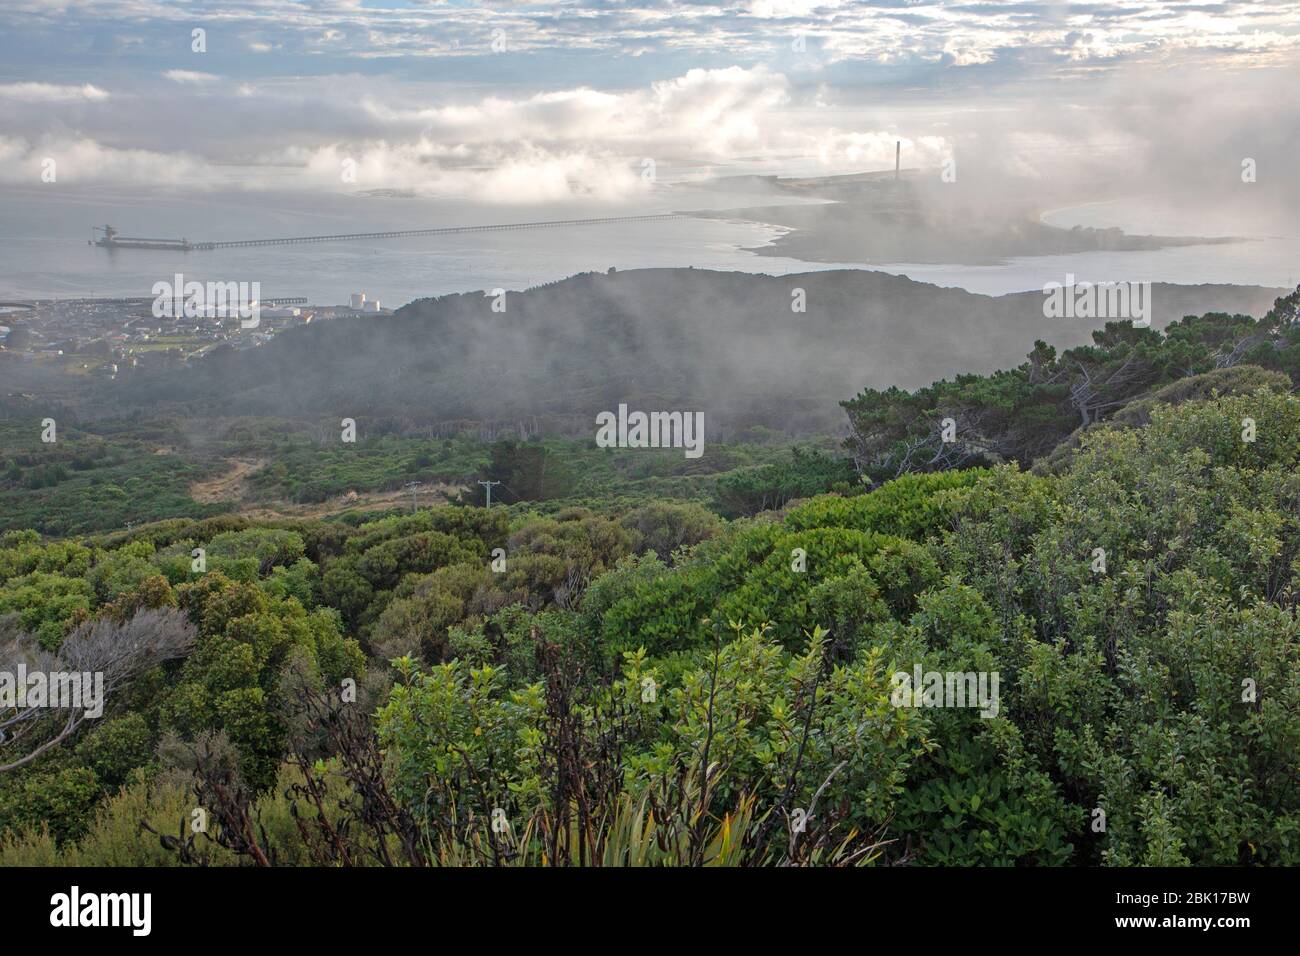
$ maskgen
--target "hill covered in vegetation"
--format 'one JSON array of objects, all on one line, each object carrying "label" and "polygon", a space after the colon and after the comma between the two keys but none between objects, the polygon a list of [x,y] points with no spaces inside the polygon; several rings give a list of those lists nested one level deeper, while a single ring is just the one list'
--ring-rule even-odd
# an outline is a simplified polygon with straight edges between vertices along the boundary
[{"label": "hill covered in vegetation", "polygon": [[[1297,584],[1300,567],[1300,398],[1268,389],[1150,406],[1137,424],[1088,429],[1055,474],[1030,474],[1012,464],[902,476],[863,494],[823,496],[729,523],[692,504],[648,503],[617,513],[447,506],[365,523],[174,520],[102,537],[49,541],[23,531],[0,539],[0,643],[8,661],[106,661],[117,675],[100,720],[5,716],[0,756],[0,863],[425,864],[542,863],[1293,864],[1300,861],[1295,756],[1300,750]],[[907,706],[895,675],[919,672],[998,675],[995,707]]]},{"label": "hill covered in vegetation", "polygon": [[[247,478],[252,490],[307,502],[343,486],[466,473],[502,483],[491,509],[468,486],[455,502],[403,512],[267,517],[183,512],[190,463],[157,488],[161,520],[51,537],[25,527],[0,534],[0,672],[101,672],[103,708],[1,706],[0,863],[255,865],[731,864],[1110,865],[1297,864],[1300,799],[1292,785],[1300,739],[1300,484],[1299,289],[1258,319],[1219,313],[1181,320],[1162,332],[1113,323],[1060,354],[1039,340],[1022,366],[905,389],[868,390],[847,401],[850,459],[821,446],[716,445],[699,461],[666,450],[598,449],[583,441],[420,437],[395,430],[345,450],[303,436],[291,420],[230,419],[219,441],[270,462]],[[72,482],[111,503],[137,494],[188,439],[176,427],[131,417],[87,422],[102,431],[6,463],[7,496],[25,507]],[[123,475],[115,497],[94,478]],[[65,494],[66,521],[88,521]]]},{"label": "hill covered in vegetation", "polygon": [[843,404],[852,430],[848,443],[860,470],[874,481],[913,471],[929,471],[1012,459],[1027,467],[1076,443],[1080,432],[1108,421],[1130,424],[1144,421],[1150,405],[1248,391],[1263,387],[1287,390],[1300,379],[1300,291],[1278,298],[1261,318],[1220,313],[1185,317],[1162,331],[1113,321],[1091,334],[1092,342],[1061,352],[1039,339],[1021,366],[988,374],[966,373],[916,390],[867,388]]},{"label": "hill covered in vegetation", "polygon": [[[776,277],[688,269],[585,274],[519,293],[454,295],[415,301],[390,317],[343,318],[296,329],[255,350],[219,349],[192,368],[136,374],[93,387],[94,414],[175,408],[194,418],[249,415],[357,420],[361,431],[434,429],[442,435],[486,424],[526,432],[591,436],[596,413],[619,408],[702,410],[709,442],[731,441],[739,428],[760,425],[798,436],[841,427],[835,403],[867,386],[913,388],[959,373],[988,373],[1013,363],[1036,338],[1063,348],[1085,345],[1104,319],[1046,319],[1041,292],[989,297],[869,271],[828,271]],[[1207,312],[1263,314],[1279,292],[1258,287],[1153,285],[1153,327]]]}]

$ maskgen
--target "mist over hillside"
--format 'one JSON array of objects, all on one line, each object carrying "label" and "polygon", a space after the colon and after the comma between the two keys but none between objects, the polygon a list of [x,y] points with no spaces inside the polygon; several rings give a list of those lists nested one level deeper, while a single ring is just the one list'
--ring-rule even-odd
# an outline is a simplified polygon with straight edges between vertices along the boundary
[{"label": "mist over hillside", "polygon": [[[762,425],[796,434],[842,426],[838,403],[866,387],[917,387],[964,372],[987,372],[1021,363],[1028,343],[1040,338],[1062,348],[1084,344],[1105,319],[1045,319],[1042,292],[991,297],[868,271],[829,271],[777,277],[687,269],[585,274],[503,297],[469,294],[417,300],[390,317],[344,318],[283,333],[264,347],[243,351],[220,349],[194,367],[136,374],[99,389],[101,411],[175,403],[196,414],[385,418],[398,426],[454,428],[473,423],[577,434],[590,431],[595,413],[626,403],[634,410],[702,410],[713,441],[744,425]],[[1186,315],[1213,312],[1263,314],[1283,290],[1219,285],[1187,286],[1156,284],[1152,286],[1152,326],[1159,328]],[[792,311],[801,290],[807,311]]]}]

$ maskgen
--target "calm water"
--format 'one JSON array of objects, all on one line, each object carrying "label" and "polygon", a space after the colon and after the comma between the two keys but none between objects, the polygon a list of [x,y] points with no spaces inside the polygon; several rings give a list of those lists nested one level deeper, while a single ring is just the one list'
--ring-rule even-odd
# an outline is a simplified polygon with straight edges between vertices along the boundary
[{"label": "calm water", "polygon": [[731,193],[714,201],[694,190],[687,194],[664,193],[639,204],[616,207],[576,203],[529,206],[487,205],[411,199],[311,196],[295,193],[236,193],[159,197],[97,191],[83,194],[0,193],[0,296],[22,298],[92,295],[148,295],[153,283],[181,271],[187,280],[260,281],[263,297],[305,296],[314,304],[337,304],[358,290],[392,307],[422,296],[496,288],[520,289],[587,271],[694,265],[698,268],[784,273],[837,267],[755,256],[741,249],[770,242],[780,231],[760,224],[694,219],[417,238],[189,252],[158,250],[106,250],[88,245],[91,224],[111,223],[124,235],[212,240],[329,234],[671,212],[676,209],[738,206],[768,199]]},{"label": "calm water", "polygon": [[[153,283],[182,271],[187,280],[260,281],[263,297],[304,296],[314,304],[340,304],[358,290],[392,307],[422,296],[495,288],[521,289],[584,271],[679,266],[775,274],[862,266],[851,263],[809,263],[787,258],[758,257],[742,250],[770,242],[780,230],[760,224],[697,219],[379,241],[190,252],[101,249],[88,245],[91,224],[111,223],[124,234],[205,240],[253,238],[657,213],[694,208],[724,208],[768,203],[770,196],[664,189],[639,202],[615,208],[595,202],[516,206],[416,199],[307,195],[296,192],[207,191],[185,195],[59,188],[59,192],[0,190],[0,298],[149,295]],[[1021,258],[992,266],[889,264],[874,268],[924,281],[992,295],[1035,289],[1072,271],[1079,280],[1144,280],[1186,283],[1225,282],[1293,287],[1300,275],[1300,239],[1265,237],[1232,246],[1196,246],[1145,252]],[[1120,226],[1128,231],[1191,234],[1209,231],[1178,211],[1126,202],[1057,210],[1045,218],[1054,225]]]}]

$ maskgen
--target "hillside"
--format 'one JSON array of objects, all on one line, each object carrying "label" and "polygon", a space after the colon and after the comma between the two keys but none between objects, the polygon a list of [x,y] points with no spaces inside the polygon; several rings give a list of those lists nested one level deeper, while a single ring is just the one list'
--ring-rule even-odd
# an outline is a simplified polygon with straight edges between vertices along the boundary
[{"label": "hillside", "polygon": [[[836,402],[865,388],[916,387],[962,372],[987,372],[1016,364],[1036,338],[1063,348],[1087,343],[1104,321],[1045,319],[1041,292],[989,297],[868,271],[830,271],[778,277],[675,269],[583,275],[504,297],[504,311],[492,311],[493,299],[476,293],[417,300],[390,317],[340,319],[284,333],[264,347],[246,351],[219,350],[194,368],[124,377],[118,382],[94,387],[92,404],[106,414],[134,406],[180,405],[191,415],[262,415],[383,418],[402,425],[458,426],[467,422],[496,422],[575,434],[590,433],[594,414],[627,403],[632,409],[703,409],[710,441],[723,440],[731,429],[755,423],[797,434],[841,427]],[[1263,314],[1282,290],[1214,285],[1188,287],[1158,284],[1153,286],[1153,328],[1202,312]],[[792,293],[803,288],[807,312],[792,312]]]},{"label": "hillside", "polygon": [[[1300,398],[1264,388],[1254,393],[1152,408],[1140,428],[1096,430],[1058,476],[1030,476],[1013,465],[902,477],[866,494],[821,496],[756,520],[722,522],[697,507],[652,502],[602,516],[576,507],[548,517],[521,510],[439,507],[353,526],[315,521],[256,522],[235,518],[163,522],[116,535],[48,542],[28,531],[0,535],[0,655],[112,668],[102,721],[35,710],[25,732],[0,743],[0,865],[555,865],[844,864],[873,861],[898,865],[1296,865],[1300,802],[1291,777],[1300,740],[1297,598]],[[900,697],[900,680],[915,674],[970,676],[971,698]],[[185,833],[196,801],[211,817],[205,832],[184,843],[161,835]],[[1251,441],[1240,438],[1244,417],[1260,423]],[[799,813],[808,825],[794,838],[787,820]]]}]

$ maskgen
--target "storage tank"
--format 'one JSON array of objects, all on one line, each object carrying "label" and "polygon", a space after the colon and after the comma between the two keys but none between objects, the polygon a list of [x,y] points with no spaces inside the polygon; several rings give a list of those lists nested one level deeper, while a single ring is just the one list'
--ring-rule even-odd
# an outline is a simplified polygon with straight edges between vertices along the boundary
[{"label": "storage tank", "polygon": [[362,292],[350,294],[350,305],[353,310],[360,311],[364,308],[366,301],[366,294]]}]

